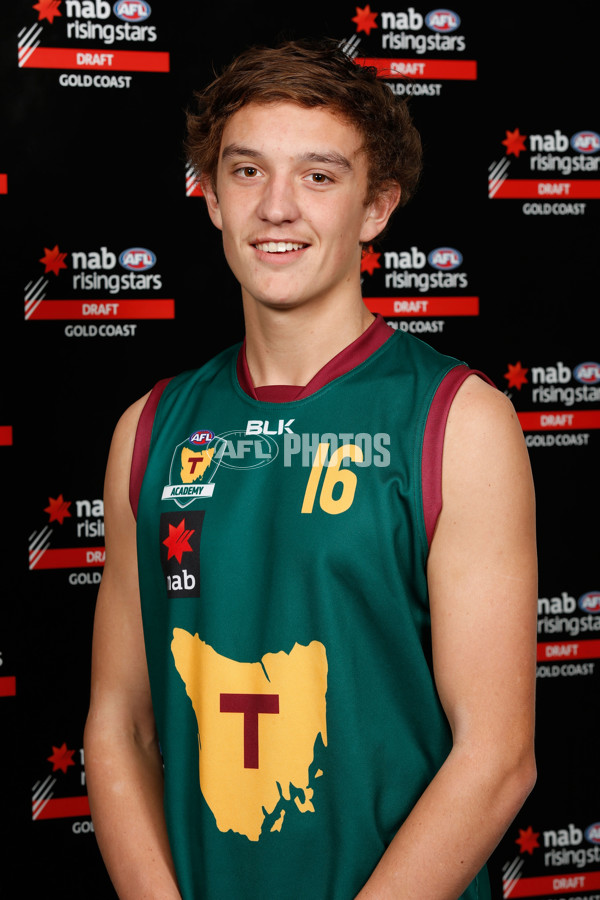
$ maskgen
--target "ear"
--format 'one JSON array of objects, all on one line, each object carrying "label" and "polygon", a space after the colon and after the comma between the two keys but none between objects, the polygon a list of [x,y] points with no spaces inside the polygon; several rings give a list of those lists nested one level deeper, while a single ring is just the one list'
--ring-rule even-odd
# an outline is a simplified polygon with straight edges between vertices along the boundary
[{"label": "ear", "polygon": [[217,195],[211,178],[207,176],[201,176],[199,182],[203,195],[205,198],[209,215],[214,225],[220,230],[222,230],[222,219]]},{"label": "ear", "polygon": [[385,229],[392,214],[400,202],[401,190],[400,185],[396,182],[391,182],[383,188],[372,203],[368,205],[366,212],[366,216],[361,233],[360,240],[363,244],[373,240]]}]

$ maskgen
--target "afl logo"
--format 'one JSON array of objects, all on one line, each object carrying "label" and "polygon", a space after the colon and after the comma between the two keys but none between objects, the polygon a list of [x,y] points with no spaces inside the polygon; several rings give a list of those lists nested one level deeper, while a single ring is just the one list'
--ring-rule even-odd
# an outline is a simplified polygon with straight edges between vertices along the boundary
[{"label": "afl logo", "polygon": [[238,469],[256,469],[264,467],[273,462],[278,455],[279,447],[276,441],[264,434],[248,436],[245,431],[237,430],[222,433],[219,438],[226,442],[226,449],[222,452],[221,463],[225,468]]},{"label": "afl logo", "polygon": [[428,261],[431,266],[439,270],[450,271],[460,266],[463,260],[462,254],[456,249],[449,247],[440,247],[431,251],[428,256]]},{"label": "afl logo", "polygon": [[585,832],[585,837],[587,841],[596,844],[600,844],[600,822],[596,822],[588,827]]},{"label": "afl logo", "polygon": [[579,597],[578,604],[580,608],[583,612],[595,614],[600,613],[600,591],[590,591]]},{"label": "afl logo", "polygon": [[119,262],[122,267],[131,271],[140,272],[145,271],[153,267],[156,262],[156,257],[154,253],[146,248],[138,247],[133,247],[125,250],[119,255]]},{"label": "afl logo", "polygon": [[208,444],[215,436],[213,432],[209,430],[196,430],[190,437],[189,442],[196,445]]},{"label": "afl logo", "polygon": [[597,384],[600,380],[600,363],[589,361],[577,365],[573,373],[574,378],[579,382],[583,384]]},{"label": "afl logo", "polygon": [[600,149],[600,136],[598,133],[591,131],[580,131],[571,137],[570,143],[572,148],[577,151],[584,154],[592,154],[598,152]]},{"label": "afl logo", "polygon": [[460,17],[454,12],[448,9],[437,9],[428,13],[425,20],[427,27],[431,30],[438,32],[449,33],[455,31],[460,25]]},{"label": "afl logo", "polygon": [[143,0],[117,0],[113,7],[114,14],[120,19],[127,22],[133,22],[137,23],[146,20],[151,14],[151,9],[149,4]]}]

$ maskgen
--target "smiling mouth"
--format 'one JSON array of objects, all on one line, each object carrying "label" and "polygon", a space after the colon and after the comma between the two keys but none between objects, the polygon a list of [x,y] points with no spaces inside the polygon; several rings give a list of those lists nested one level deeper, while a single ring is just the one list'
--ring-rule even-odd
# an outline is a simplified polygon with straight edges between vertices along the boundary
[{"label": "smiling mouth", "polygon": [[278,241],[280,242],[269,241],[271,242],[256,243],[253,246],[257,249],[263,252],[270,253],[282,253],[301,250],[307,247],[309,245],[304,243]]}]

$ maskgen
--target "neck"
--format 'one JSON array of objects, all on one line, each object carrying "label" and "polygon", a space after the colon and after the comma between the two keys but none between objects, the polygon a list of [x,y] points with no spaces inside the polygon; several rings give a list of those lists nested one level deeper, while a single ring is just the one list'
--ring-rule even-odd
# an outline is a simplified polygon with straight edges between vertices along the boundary
[{"label": "neck", "polygon": [[347,302],[342,309],[329,305],[317,311],[310,304],[292,309],[273,309],[258,304],[250,298],[244,297],[244,310],[246,334],[246,357],[251,376],[255,387],[270,385],[306,385],[317,372],[338,353],[359,337],[372,323],[374,319],[360,296],[349,310]]}]

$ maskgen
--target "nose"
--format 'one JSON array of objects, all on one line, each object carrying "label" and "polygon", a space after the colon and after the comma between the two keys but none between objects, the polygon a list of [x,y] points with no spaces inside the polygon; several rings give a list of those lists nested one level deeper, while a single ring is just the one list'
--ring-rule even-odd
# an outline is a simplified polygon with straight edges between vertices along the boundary
[{"label": "nose", "polygon": [[283,224],[295,221],[299,215],[297,200],[292,179],[284,173],[272,173],[267,179],[262,191],[257,213],[262,220],[277,225]]}]

